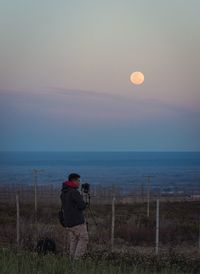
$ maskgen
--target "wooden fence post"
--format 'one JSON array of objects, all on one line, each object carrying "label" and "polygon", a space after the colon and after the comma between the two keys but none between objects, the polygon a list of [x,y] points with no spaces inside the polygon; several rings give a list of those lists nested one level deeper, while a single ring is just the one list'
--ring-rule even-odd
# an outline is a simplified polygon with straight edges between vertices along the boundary
[{"label": "wooden fence post", "polygon": [[160,220],[159,215],[159,205],[160,201],[158,197],[156,203],[156,255],[158,255],[159,249],[159,220],[160,222],[159,218]]},{"label": "wooden fence post", "polygon": [[16,238],[17,246],[19,246],[20,240],[20,225],[19,220],[20,216],[19,209],[19,194],[16,194]]},{"label": "wooden fence post", "polygon": [[199,235],[198,242],[199,240],[198,244],[198,249],[200,254],[200,215],[199,217]]},{"label": "wooden fence post", "polygon": [[33,169],[33,175],[34,179],[33,177],[34,183],[34,214],[35,224],[37,224],[37,175],[38,171],[37,169]]},{"label": "wooden fence post", "polygon": [[111,231],[111,250],[113,253],[114,243],[114,237],[115,223],[115,197],[113,197],[112,200],[112,216]]}]

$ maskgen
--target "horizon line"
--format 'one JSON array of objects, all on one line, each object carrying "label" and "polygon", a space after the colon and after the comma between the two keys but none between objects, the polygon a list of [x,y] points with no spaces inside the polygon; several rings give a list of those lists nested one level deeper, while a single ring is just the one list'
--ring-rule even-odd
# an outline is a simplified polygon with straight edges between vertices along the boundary
[{"label": "horizon line", "polygon": [[65,153],[69,152],[74,153],[85,153],[89,152],[93,153],[98,152],[98,153],[115,152],[164,152],[162,153],[171,152],[195,152],[199,153],[200,151],[200,150],[0,150],[0,153],[5,152],[39,152],[57,152],[61,153],[61,152]]}]

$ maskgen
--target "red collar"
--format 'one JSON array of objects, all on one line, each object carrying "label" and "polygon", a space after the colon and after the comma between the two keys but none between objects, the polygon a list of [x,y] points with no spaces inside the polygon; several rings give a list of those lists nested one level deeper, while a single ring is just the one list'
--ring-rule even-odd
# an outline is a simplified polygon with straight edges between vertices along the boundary
[{"label": "red collar", "polygon": [[65,180],[64,185],[74,188],[78,188],[77,184],[75,182],[71,181],[66,181]]}]

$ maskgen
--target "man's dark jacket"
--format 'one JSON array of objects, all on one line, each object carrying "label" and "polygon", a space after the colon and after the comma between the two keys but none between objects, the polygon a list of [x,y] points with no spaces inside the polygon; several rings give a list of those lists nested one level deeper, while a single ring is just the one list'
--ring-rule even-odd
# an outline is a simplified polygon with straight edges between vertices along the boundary
[{"label": "man's dark jacket", "polygon": [[83,211],[86,207],[86,204],[83,199],[79,191],[75,188],[67,185],[67,183],[66,181],[63,185],[61,194],[60,198],[61,198],[62,205],[64,212],[64,223],[66,227],[71,227],[82,224],[85,222]]}]

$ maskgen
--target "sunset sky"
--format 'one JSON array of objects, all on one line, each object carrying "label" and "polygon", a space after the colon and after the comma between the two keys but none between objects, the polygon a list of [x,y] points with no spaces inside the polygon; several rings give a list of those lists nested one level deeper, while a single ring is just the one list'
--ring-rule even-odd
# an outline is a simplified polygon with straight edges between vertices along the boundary
[{"label": "sunset sky", "polygon": [[[87,151],[126,150],[149,151],[200,150],[200,12],[200,0],[151,0],[100,0],[41,0],[0,0],[0,112],[0,150],[53,150]],[[145,82],[138,86],[132,84],[129,79],[131,73],[138,70],[144,72]]]}]

